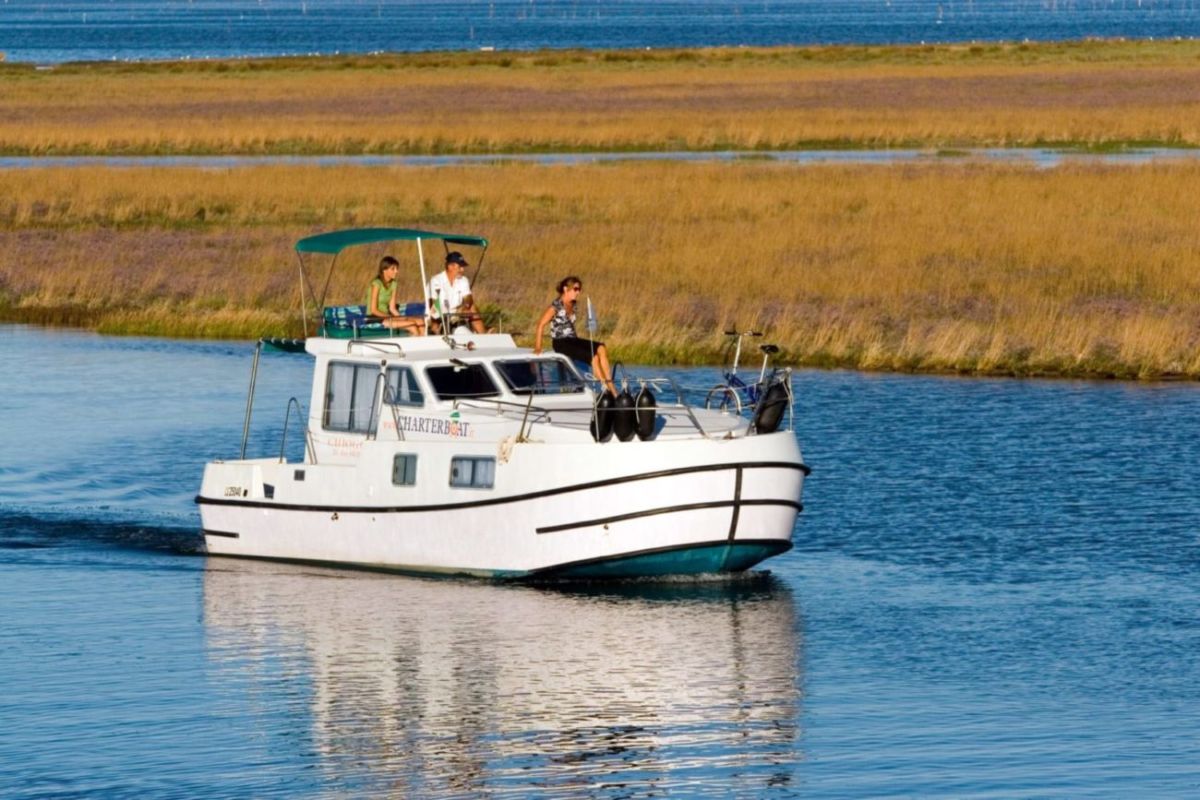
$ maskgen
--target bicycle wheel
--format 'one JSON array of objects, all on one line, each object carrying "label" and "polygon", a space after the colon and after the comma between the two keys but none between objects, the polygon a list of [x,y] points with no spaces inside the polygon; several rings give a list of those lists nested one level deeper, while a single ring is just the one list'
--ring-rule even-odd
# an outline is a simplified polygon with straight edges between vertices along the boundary
[{"label": "bicycle wheel", "polygon": [[723,413],[732,413],[740,414],[742,409],[741,402],[737,392],[725,384],[718,384],[710,389],[706,397],[705,404],[705,409],[717,410]]}]

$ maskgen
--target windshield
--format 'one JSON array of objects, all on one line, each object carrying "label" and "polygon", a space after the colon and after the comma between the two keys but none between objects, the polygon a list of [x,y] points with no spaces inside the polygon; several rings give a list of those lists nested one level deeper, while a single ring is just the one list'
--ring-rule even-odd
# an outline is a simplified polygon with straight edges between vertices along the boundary
[{"label": "windshield", "polygon": [[488,397],[498,395],[499,391],[483,366],[478,363],[464,364],[460,362],[452,366],[437,366],[427,368],[426,374],[439,400]]},{"label": "windshield", "polygon": [[539,395],[581,393],[584,389],[584,383],[569,365],[561,359],[546,358],[548,359],[528,359],[501,361],[496,363],[499,373],[514,394],[526,395],[531,393]]}]

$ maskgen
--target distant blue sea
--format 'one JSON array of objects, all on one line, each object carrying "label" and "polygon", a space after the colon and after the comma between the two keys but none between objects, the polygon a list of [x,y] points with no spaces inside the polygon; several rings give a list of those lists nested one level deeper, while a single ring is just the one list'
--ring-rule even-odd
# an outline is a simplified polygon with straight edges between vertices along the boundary
[{"label": "distant blue sea", "polygon": [[759,0],[422,0],[79,0],[0,0],[0,49],[10,61],[53,63],[76,60],[158,59],[476,49],[604,48],[862,43],[903,43],[984,40],[1058,40],[1088,37],[1192,37],[1200,35],[1200,0]]}]

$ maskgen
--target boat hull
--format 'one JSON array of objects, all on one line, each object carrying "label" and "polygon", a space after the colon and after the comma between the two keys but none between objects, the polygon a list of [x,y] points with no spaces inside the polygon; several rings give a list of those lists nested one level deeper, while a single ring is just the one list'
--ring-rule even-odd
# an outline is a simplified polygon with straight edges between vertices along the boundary
[{"label": "boat hull", "polygon": [[[501,579],[616,578],[739,572],[790,548],[806,470],[793,434],[782,432],[734,440],[560,446],[541,444],[517,445],[496,468],[496,487],[490,491],[428,488],[418,494],[371,482],[371,476],[386,474],[398,443],[380,443],[365,450],[356,467],[339,467],[248,461],[209,464],[198,499],[209,554],[345,565],[418,574],[468,575]],[[453,445],[444,453],[422,452],[427,488],[444,481],[451,455],[463,453],[464,445]],[[302,471],[304,481],[294,494],[288,482]]]},{"label": "boat hull", "polygon": [[791,542],[769,541],[754,541],[721,542],[707,545],[699,544],[652,552],[625,554],[582,563],[563,565],[546,569],[534,574],[540,578],[583,579],[613,579],[742,572],[768,558],[791,549]]}]

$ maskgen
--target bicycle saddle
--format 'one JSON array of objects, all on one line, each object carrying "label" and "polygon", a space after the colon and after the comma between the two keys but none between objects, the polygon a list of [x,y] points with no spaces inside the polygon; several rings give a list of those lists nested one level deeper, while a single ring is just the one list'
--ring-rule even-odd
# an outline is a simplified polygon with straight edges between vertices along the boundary
[{"label": "bicycle saddle", "polygon": [[775,354],[779,352],[779,347],[774,344],[765,344],[760,346],[760,350],[765,354]]}]

